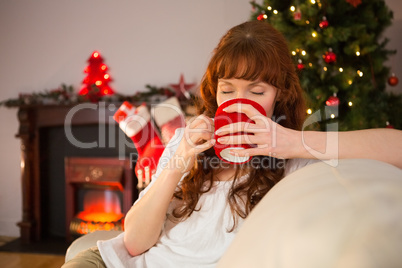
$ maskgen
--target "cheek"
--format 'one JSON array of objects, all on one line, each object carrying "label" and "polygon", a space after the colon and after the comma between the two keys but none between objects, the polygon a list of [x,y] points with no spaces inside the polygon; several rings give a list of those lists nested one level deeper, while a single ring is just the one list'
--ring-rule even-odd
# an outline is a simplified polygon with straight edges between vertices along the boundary
[{"label": "cheek", "polygon": [[274,109],[275,107],[274,106],[276,105],[272,104],[271,104],[269,108],[266,109],[266,111],[267,117],[271,118],[273,115]]},{"label": "cheek", "polygon": [[261,103],[260,103],[265,109],[267,117],[271,118],[273,114],[275,106],[275,102],[274,99],[270,99],[265,101]]},{"label": "cheek", "polygon": [[222,103],[227,100],[231,98],[230,97],[224,96],[221,95],[223,94],[218,94],[216,98],[217,102],[217,105],[220,106],[221,104]]}]

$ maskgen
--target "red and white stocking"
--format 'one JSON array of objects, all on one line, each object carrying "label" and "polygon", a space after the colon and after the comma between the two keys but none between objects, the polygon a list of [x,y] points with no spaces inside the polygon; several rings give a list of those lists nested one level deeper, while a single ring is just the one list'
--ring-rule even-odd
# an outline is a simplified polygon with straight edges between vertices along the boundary
[{"label": "red and white stocking", "polygon": [[119,123],[119,126],[126,135],[131,138],[138,152],[138,157],[135,168],[135,173],[138,179],[138,188],[142,188],[150,183],[151,177],[156,170],[159,159],[165,148],[157,132],[154,127],[149,111],[145,104],[141,105],[136,108],[127,102],[124,102],[114,115],[114,119]]},{"label": "red and white stocking", "polygon": [[177,128],[181,128],[185,127],[185,117],[178,100],[176,97],[172,97],[157,105],[152,108],[152,115],[157,125],[161,130],[161,134],[164,144],[167,144],[173,136]]}]

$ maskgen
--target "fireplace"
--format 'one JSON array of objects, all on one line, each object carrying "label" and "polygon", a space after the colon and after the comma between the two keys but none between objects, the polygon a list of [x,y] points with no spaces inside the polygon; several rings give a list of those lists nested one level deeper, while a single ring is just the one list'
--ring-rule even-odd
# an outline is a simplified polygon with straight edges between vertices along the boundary
[{"label": "fireplace", "polygon": [[65,160],[66,206],[66,229],[67,239],[69,240],[97,230],[124,230],[124,215],[132,205],[133,173],[130,160],[120,160],[117,158],[107,158],[89,157],[85,158],[67,157]]},{"label": "fireplace", "polygon": [[[139,195],[135,186],[137,180],[133,172],[129,172],[130,166],[134,167],[136,159],[136,151],[130,139],[125,136],[113,119],[113,115],[120,104],[99,102],[101,103],[84,103],[73,106],[65,105],[29,105],[20,107],[18,112],[19,128],[17,137],[21,139],[21,171],[22,193],[22,220],[17,224],[20,228],[21,240],[24,244],[43,240],[49,237],[67,237],[71,234],[67,230],[67,211],[69,206],[66,199],[68,188],[73,187],[73,194],[78,198],[83,198],[89,190],[96,191],[101,189],[107,193],[104,197],[114,199],[116,194],[120,199],[121,205],[120,209],[123,214]],[[106,167],[100,158],[107,159],[109,164],[121,172],[119,179],[114,180],[108,177],[109,185],[99,184],[88,185],[87,183],[74,181],[67,187],[65,179],[65,158],[97,158],[102,167]],[[73,144],[69,139],[69,135],[85,145],[97,145],[90,148],[84,148]],[[132,174],[132,178],[128,179],[128,174]],[[95,170],[92,176],[97,176]]]}]

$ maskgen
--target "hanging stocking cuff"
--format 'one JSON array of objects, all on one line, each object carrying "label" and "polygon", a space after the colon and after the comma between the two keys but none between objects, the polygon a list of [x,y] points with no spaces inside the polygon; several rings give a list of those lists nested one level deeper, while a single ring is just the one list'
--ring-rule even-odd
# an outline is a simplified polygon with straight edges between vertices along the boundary
[{"label": "hanging stocking cuff", "polygon": [[172,97],[162,103],[159,104],[152,108],[152,117],[154,118],[155,122],[159,127],[161,131],[162,138],[164,143],[167,144],[173,136],[177,128],[185,127],[185,121],[184,114],[182,110],[179,102],[176,97]]}]

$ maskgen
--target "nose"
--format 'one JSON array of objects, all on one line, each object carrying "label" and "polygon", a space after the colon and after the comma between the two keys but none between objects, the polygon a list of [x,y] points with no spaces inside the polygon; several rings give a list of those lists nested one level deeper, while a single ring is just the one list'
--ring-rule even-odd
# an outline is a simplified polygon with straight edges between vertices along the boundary
[{"label": "nose", "polygon": [[237,93],[236,97],[239,98],[246,98],[246,90],[241,89],[237,91]]}]

